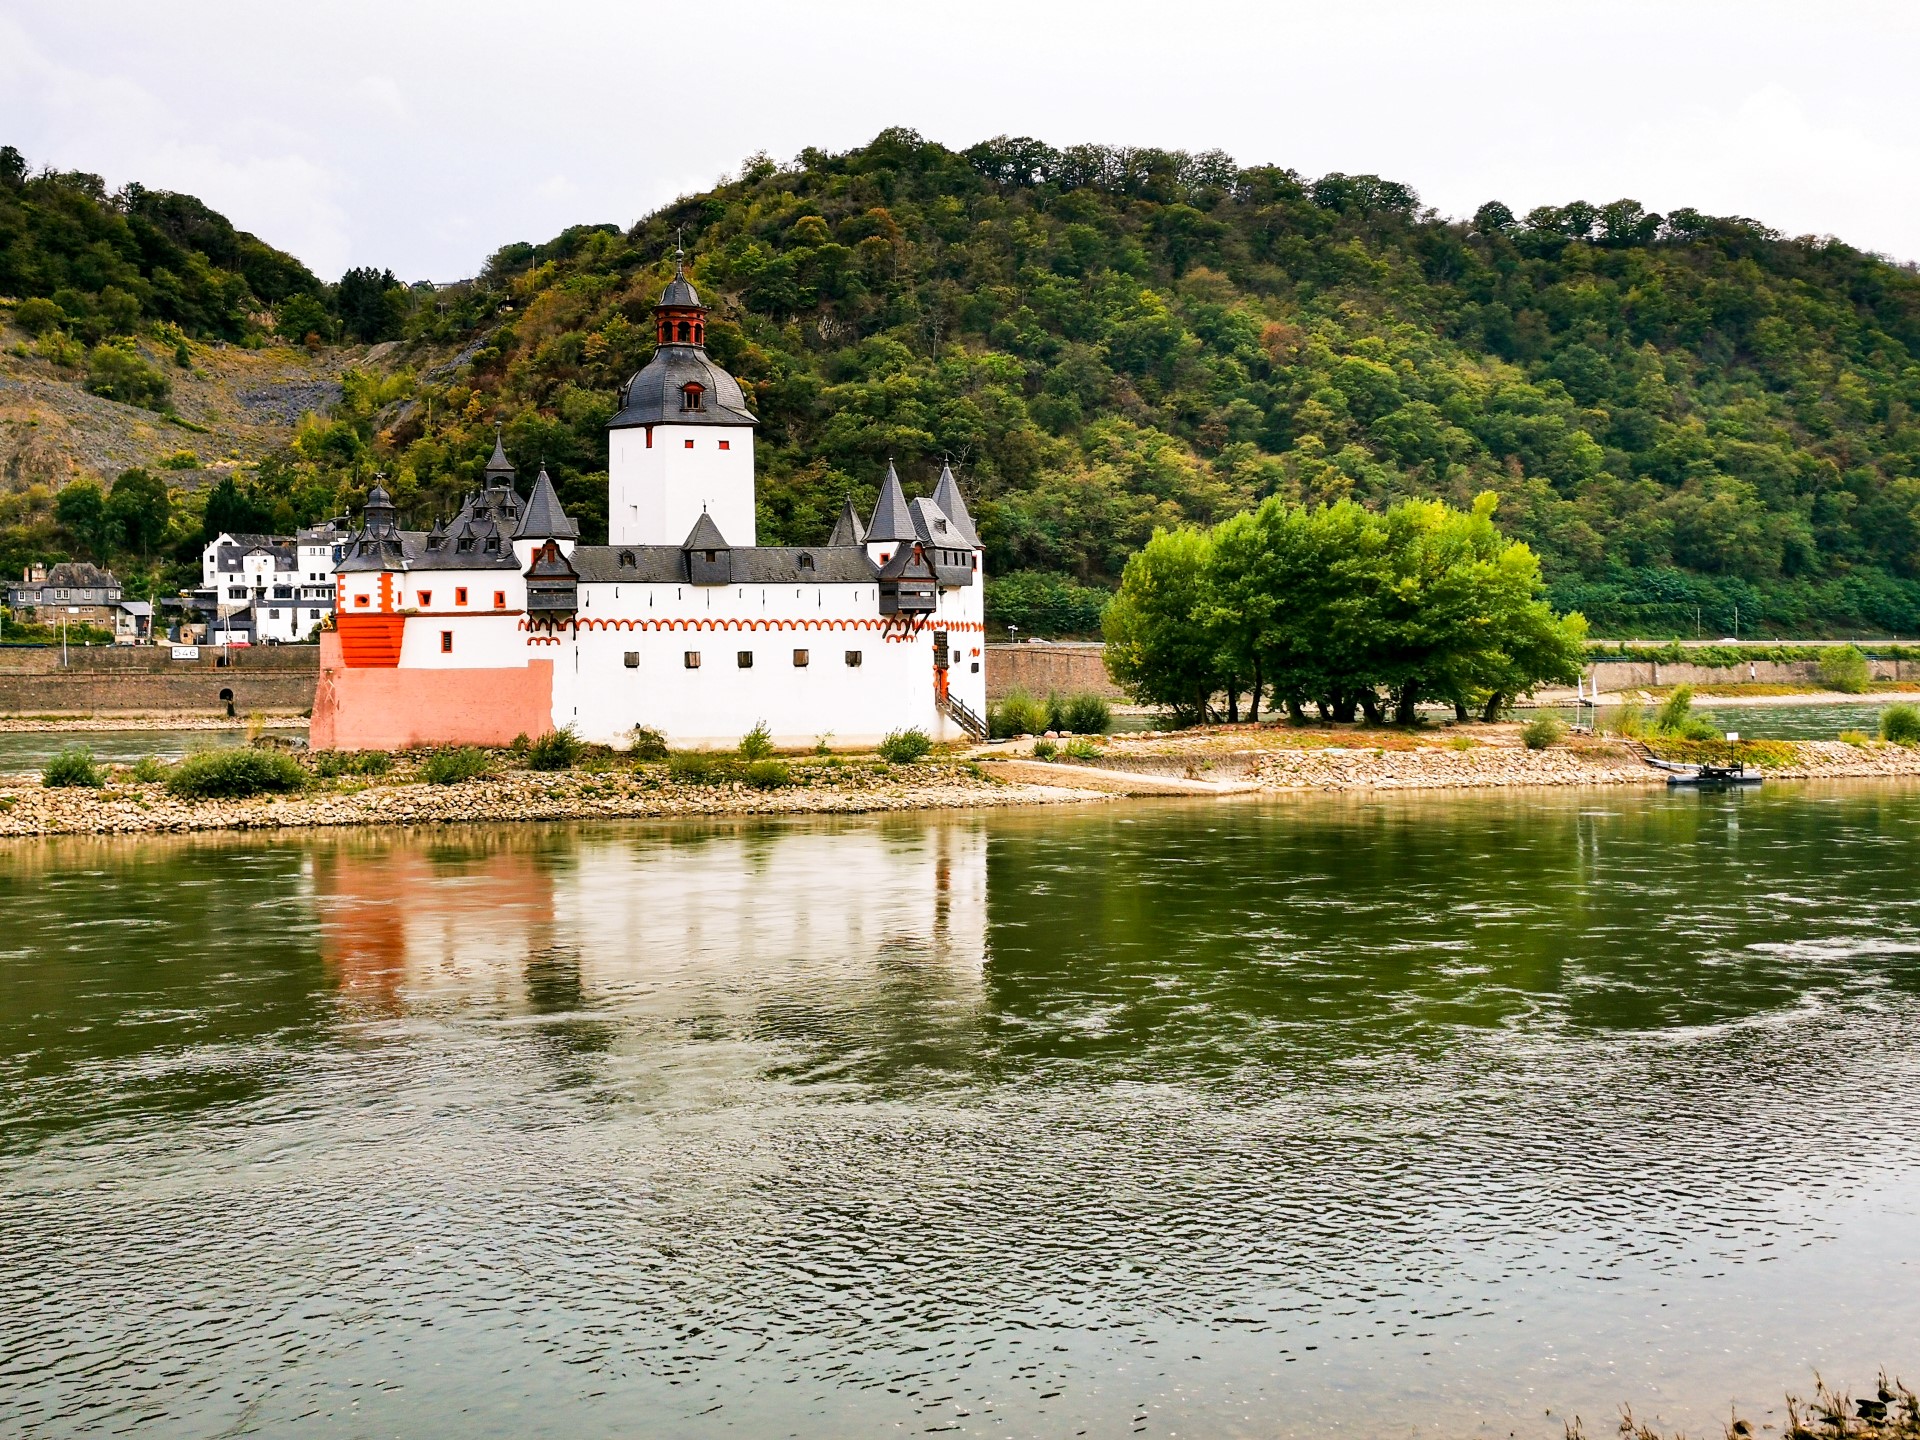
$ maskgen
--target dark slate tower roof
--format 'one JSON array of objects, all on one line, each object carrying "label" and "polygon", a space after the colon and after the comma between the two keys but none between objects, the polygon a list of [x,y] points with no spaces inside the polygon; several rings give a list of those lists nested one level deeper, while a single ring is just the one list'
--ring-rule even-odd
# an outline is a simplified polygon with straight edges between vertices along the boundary
[{"label": "dark slate tower roof", "polygon": [[566,515],[543,463],[524,513],[515,532],[515,538],[546,538],[578,539],[578,525]]},{"label": "dark slate tower roof", "polygon": [[488,488],[502,487],[512,488],[516,470],[504,453],[501,435],[501,425],[496,421],[496,442],[485,471],[486,484]]},{"label": "dark slate tower roof", "polygon": [[891,459],[864,537],[867,542],[896,542],[915,539],[915,532],[902,486]]},{"label": "dark slate tower roof", "polygon": [[[679,266],[654,309],[659,322],[657,350],[651,360],[625,383],[620,396],[620,410],[607,425],[611,429],[667,424],[754,426],[758,420],[748,411],[738,382],[708,356],[703,344],[706,308]],[[691,396],[698,408],[690,403],[689,385],[700,387]]]},{"label": "dark slate tower roof", "polygon": [[866,538],[866,532],[850,496],[848,496],[827,543],[829,547],[847,547],[863,545]]},{"label": "dark slate tower roof", "polygon": [[943,462],[943,467],[932,497],[933,501],[945,515],[962,541],[973,548],[980,548],[979,538],[963,496],[949,464]]},{"label": "dark slate tower roof", "polygon": [[682,550],[720,550],[730,548],[710,515],[704,510],[682,546]]}]

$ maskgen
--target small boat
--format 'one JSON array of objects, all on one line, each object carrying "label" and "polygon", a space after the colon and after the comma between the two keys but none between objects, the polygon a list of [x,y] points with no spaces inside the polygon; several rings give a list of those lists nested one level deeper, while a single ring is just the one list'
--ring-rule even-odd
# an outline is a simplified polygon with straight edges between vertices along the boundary
[{"label": "small boat", "polygon": [[[1763,773],[1738,761],[1722,764],[1667,761],[1655,755],[1642,743],[1639,747],[1643,760],[1649,765],[1667,772],[1667,783],[1670,788],[1725,789],[1763,784]],[[1738,734],[1728,736],[1730,744],[1738,742]]]}]

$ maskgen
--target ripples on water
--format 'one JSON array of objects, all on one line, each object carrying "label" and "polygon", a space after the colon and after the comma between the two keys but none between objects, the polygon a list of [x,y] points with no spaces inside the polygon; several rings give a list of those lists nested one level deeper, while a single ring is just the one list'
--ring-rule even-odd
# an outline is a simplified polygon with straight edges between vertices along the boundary
[{"label": "ripples on water", "polygon": [[0,1429],[35,1435],[313,1430],[413,1434],[847,1434],[899,1429],[985,1435],[1553,1434],[1576,1408],[1602,1433],[1620,1402],[1705,1430],[1730,1397],[1757,1415],[1814,1367],[1856,1383],[1920,1335],[1916,1216],[1920,791],[1778,790],[1740,797],[1564,795],[1155,806],[808,824],[27,845],[0,853]]}]

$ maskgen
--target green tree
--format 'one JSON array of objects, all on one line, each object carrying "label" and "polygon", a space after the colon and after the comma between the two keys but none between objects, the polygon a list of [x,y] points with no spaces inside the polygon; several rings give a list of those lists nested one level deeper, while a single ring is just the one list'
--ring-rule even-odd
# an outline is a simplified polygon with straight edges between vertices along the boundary
[{"label": "green tree", "polygon": [[250,534],[271,533],[274,518],[273,509],[241,490],[231,474],[223,476],[207,493],[202,530],[203,543],[223,534]]},{"label": "green tree", "polygon": [[118,344],[104,343],[95,347],[89,354],[86,387],[90,392],[108,399],[153,410],[164,410],[170,401],[171,383],[163,373],[148,364],[130,348]]},{"label": "green tree", "polygon": [[407,292],[390,271],[360,266],[346,271],[336,288],[335,302],[343,327],[355,339],[370,343],[398,337],[407,311]]},{"label": "green tree", "polygon": [[137,468],[123,472],[114,482],[107,500],[108,517],[116,539],[131,551],[137,551],[145,560],[164,540],[172,512],[171,495],[163,479]]},{"label": "green tree", "polygon": [[1103,616],[1107,666],[1112,677],[1141,703],[1167,706],[1184,722],[1204,720],[1213,697],[1226,681],[1219,636],[1206,619],[1214,610],[1209,592],[1211,541],[1205,533],[1191,528],[1157,531],[1127,564],[1120,588]]},{"label": "green tree", "polygon": [[84,479],[73,482],[60,491],[55,506],[59,526],[95,561],[104,564],[109,561],[114,528],[106,496],[94,481]]}]

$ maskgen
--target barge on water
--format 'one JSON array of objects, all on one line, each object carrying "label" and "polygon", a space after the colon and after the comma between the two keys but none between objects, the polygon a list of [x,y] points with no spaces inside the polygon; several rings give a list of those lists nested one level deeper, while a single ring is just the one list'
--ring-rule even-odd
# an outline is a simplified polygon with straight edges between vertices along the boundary
[{"label": "barge on water", "polygon": [[1729,733],[1726,738],[1729,745],[1729,761],[1725,764],[1668,761],[1656,756],[1643,744],[1641,748],[1642,757],[1649,765],[1667,772],[1667,784],[1671,788],[1722,789],[1760,786],[1763,780],[1761,772],[1734,758],[1731,748],[1739,742],[1739,733]]}]

